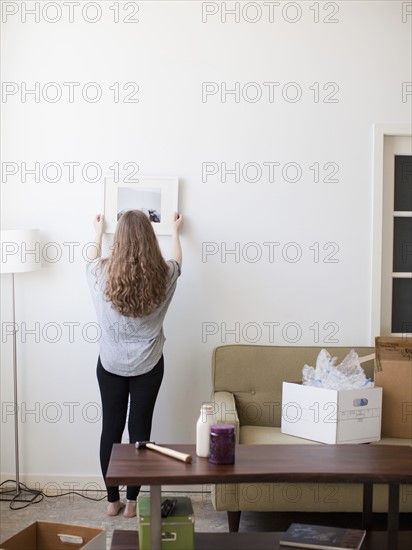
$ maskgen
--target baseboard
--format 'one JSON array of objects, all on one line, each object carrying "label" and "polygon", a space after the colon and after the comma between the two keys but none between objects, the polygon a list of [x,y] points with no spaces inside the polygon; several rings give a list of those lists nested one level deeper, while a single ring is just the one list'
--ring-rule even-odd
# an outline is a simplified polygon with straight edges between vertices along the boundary
[{"label": "baseboard", "polygon": [[[20,474],[20,482],[25,484],[30,489],[41,491],[47,495],[61,495],[74,492],[86,495],[93,498],[93,493],[100,497],[106,490],[101,476],[79,476],[47,475]],[[211,493],[210,485],[183,485],[163,486],[162,490],[165,493],[179,492],[186,493]],[[15,473],[9,474],[2,473],[0,476],[0,482],[2,483],[7,480],[14,480],[15,485]],[[150,492],[150,486],[142,486],[141,492]]]}]

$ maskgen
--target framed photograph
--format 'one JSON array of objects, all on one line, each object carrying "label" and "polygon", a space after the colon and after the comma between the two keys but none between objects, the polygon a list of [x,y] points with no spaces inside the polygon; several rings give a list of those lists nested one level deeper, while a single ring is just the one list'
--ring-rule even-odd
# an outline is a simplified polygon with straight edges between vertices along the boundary
[{"label": "framed photograph", "polygon": [[105,177],[104,188],[104,199],[105,233],[114,233],[119,218],[125,210],[140,210],[146,213],[151,221],[156,234],[161,235],[171,235],[173,213],[178,211],[178,177],[154,177],[139,177],[138,182],[132,182],[116,181],[114,177]]}]

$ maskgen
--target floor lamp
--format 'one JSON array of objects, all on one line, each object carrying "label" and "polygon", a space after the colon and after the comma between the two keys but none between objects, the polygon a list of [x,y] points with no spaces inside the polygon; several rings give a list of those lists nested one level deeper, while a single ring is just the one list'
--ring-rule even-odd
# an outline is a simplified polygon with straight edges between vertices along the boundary
[{"label": "floor lamp", "polygon": [[[15,470],[16,480],[10,480],[16,487],[12,490],[0,488],[0,500],[27,502],[31,501],[37,496],[38,491],[29,490],[20,483],[19,462],[19,447],[18,418],[19,414],[18,393],[17,352],[17,330],[15,316],[15,273],[29,272],[40,269],[41,265],[39,238],[39,232],[36,228],[31,230],[1,230],[1,255],[0,270],[2,274],[8,273],[12,275],[12,319],[13,349],[12,353],[13,365],[13,386],[14,394],[13,403],[15,462]],[[30,499],[24,497],[25,492],[36,495]]]}]

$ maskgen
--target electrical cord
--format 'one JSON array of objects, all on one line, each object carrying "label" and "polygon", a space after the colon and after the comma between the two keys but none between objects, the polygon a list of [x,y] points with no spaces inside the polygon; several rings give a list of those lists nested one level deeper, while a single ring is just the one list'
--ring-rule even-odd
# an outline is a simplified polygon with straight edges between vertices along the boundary
[{"label": "electrical cord", "polygon": [[[28,488],[24,483],[19,483],[18,490],[14,497],[10,498],[1,498],[3,496],[9,495],[9,497],[15,493],[16,493],[16,488],[11,489],[7,490],[2,489],[0,492],[0,500],[10,502],[10,509],[16,509],[25,508],[31,504],[35,504],[43,500],[43,495],[40,491]],[[6,484],[12,483],[16,486],[16,480],[6,480],[0,484],[0,488]],[[32,496],[32,498],[26,499],[22,499],[23,493],[27,493]],[[20,502],[26,503],[22,506],[17,506],[15,505]]]},{"label": "electrical cord", "polygon": [[[20,482],[19,487],[19,492],[11,499],[2,499],[1,495],[10,495],[14,493],[16,489],[8,490],[0,490],[0,497],[0,501],[6,501],[11,502],[9,506],[11,510],[18,510],[23,509],[33,504],[38,504],[45,498],[51,499],[71,495],[76,495],[92,501],[98,502],[106,498],[106,494],[99,498],[90,497],[82,493],[75,491],[70,491],[53,495],[48,495],[42,491],[28,488],[24,483]],[[30,499],[21,500],[21,493],[24,492],[34,496]],[[0,483],[0,489],[3,485],[12,483],[16,484],[15,480],[7,480]]]}]

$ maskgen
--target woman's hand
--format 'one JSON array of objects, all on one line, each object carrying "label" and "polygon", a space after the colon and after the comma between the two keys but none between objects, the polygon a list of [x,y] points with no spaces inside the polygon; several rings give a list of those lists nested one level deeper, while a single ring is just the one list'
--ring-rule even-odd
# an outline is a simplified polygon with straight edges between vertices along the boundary
[{"label": "woman's hand", "polygon": [[183,228],[184,223],[183,219],[183,215],[176,212],[175,212],[173,216],[173,224],[172,222],[173,227],[173,231],[177,233]]},{"label": "woman's hand", "polygon": [[175,212],[173,216],[172,227],[172,239],[171,254],[171,258],[177,261],[182,266],[182,252],[179,235],[179,232],[182,228],[184,223],[183,221],[183,217],[180,213]]},{"label": "woman's hand", "polygon": [[101,214],[97,214],[93,220],[93,224],[95,229],[95,237],[91,244],[95,245],[90,247],[92,249],[88,253],[87,257],[87,261],[92,262],[101,257],[102,243],[103,230],[104,222],[104,216]]},{"label": "woman's hand", "polygon": [[95,229],[96,235],[101,235],[103,232],[104,219],[104,215],[102,214],[97,214],[94,219],[93,222],[93,224]]}]

